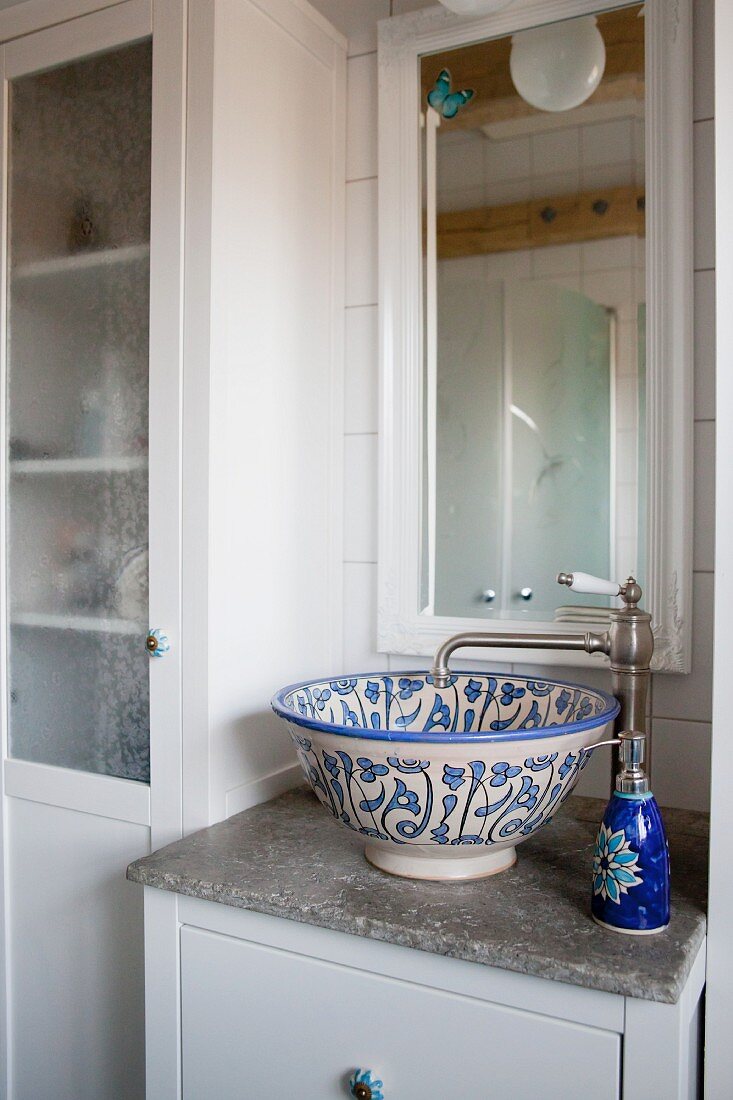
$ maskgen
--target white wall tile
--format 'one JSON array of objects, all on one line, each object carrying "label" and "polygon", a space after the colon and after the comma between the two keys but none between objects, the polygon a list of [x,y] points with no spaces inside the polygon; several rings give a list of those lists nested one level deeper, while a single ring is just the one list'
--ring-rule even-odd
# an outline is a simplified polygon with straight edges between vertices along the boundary
[{"label": "white wall tile", "polygon": [[616,164],[610,164],[598,167],[581,167],[580,180],[583,190],[600,190],[636,184],[637,171],[634,162],[630,161]]},{"label": "white wall tile", "polygon": [[343,643],[344,663],[342,671],[344,675],[372,672],[388,668],[388,656],[376,652],[377,566],[373,564],[345,563],[343,567],[344,593],[344,614]]},{"label": "white wall tile", "polygon": [[633,271],[633,282],[635,303],[640,304],[646,302],[648,296],[646,282],[646,270],[643,268],[636,267],[632,269]]},{"label": "white wall tile", "polygon": [[434,6],[434,0],[393,0],[393,14],[395,16],[422,9],[430,6]]},{"label": "white wall tile", "polygon": [[349,435],[344,437],[344,519],[345,523],[344,540],[344,561],[349,562],[377,562],[377,467],[378,447],[376,435]]},{"label": "white wall tile", "polygon": [[[581,796],[608,799],[611,793],[612,785],[612,775],[611,752],[610,747],[604,747],[594,751],[590,760],[582,772],[574,793]],[[585,682],[585,677],[583,673],[577,678]]]},{"label": "white wall tile", "polygon": [[634,119],[632,126],[633,148],[633,158],[637,168],[644,168],[646,157],[645,144],[645,123],[643,119]]},{"label": "white wall tile", "polygon": [[632,431],[636,433],[638,414],[638,385],[634,376],[621,378],[616,386],[616,431]]},{"label": "white wall tile", "polygon": [[[610,692],[610,674],[608,662],[602,658],[598,658],[597,667],[591,668],[576,669],[571,666],[553,665],[538,666],[531,663],[514,663],[514,672],[518,675],[533,676],[541,681],[556,680],[573,683],[577,683]],[[558,586],[561,602],[563,590]]]},{"label": "white wall tile", "polygon": [[638,547],[636,538],[628,539],[624,539],[616,538],[616,569],[613,575],[618,576],[639,575]]},{"label": "white wall tile", "polygon": [[[616,435],[616,476],[619,483],[627,485],[634,484],[637,478],[637,452],[638,436],[637,432],[627,431],[618,431]],[[618,502],[618,508],[628,513],[628,496]]]},{"label": "white wall tile", "polygon": [[579,275],[581,268],[581,246],[573,244],[537,248],[533,253],[533,277],[538,278],[546,276],[564,275],[568,274]]},{"label": "white wall tile", "polygon": [[695,120],[712,118],[714,114],[714,0],[694,0],[693,9],[693,78],[694,116]]},{"label": "white wall tile", "polygon": [[583,270],[588,272],[630,268],[634,262],[635,256],[635,238],[629,237],[619,237],[587,242],[581,246]]},{"label": "white wall tile", "polygon": [[564,288],[578,292],[581,292],[581,276],[578,274],[566,274],[568,275],[543,276],[543,282],[551,283]]},{"label": "white wall tile", "polygon": [[616,508],[616,538],[627,546],[636,539],[637,531],[637,517],[635,508],[624,507],[619,499]]},{"label": "white wall tile", "polygon": [[377,213],[377,180],[364,180],[347,184],[346,189],[346,306],[370,305],[377,302],[377,262],[378,240]]},{"label": "white wall tile", "polygon": [[694,344],[695,348],[694,356],[695,417],[701,419],[715,418],[715,271],[696,272],[694,279],[694,325],[695,329]]},{"label": "white wall tile", "polygon": [[577,192],[580,182],[580,174],[577,168],[555,173],[550,173],[531,177],[531,197],[536,200],[550,199],[557,196],[571,194]]},{"label": "white wall tile", "polygon": [[445,192],[484,186],[484,138],[468,132],[461,142],[452,142],[444,148],[439,142],[437,158],[437,186],[442,197]]},{"label": "white wall tile", "polygon": [[583,168],[593,168],[610,164],[617,164],[633,160],[633,131],[631,119],[620,119],[581,127],[581,159]]},{"label": "white wall tile", "polygon": [[580,130],[575,126],[570,128],[533,135],[531,139],[532,155],[532,170],[536,178],[580,168]]},{"label": "white wall tile", "polygon": [[616,342],[617,353],[616,358],[616,378],[630,377],[636,379],[638,372],[638,337],[636,324],[631,320],[620,320],[617,325]]},{"label": "white wall tile", "polygon": [[346,433],[375,433],[378,429],[378,311],[376,306],[350,308],[346,310],[345,339],[345,404],[344,429]]},{"label": "white wall tile", "polygon": [[714,570],[715,492],[715,424],[711,420],[694,424],[694,462],[695,480],[694,503],[694,569],[709,571]]},{"label": "white wall tile", "polygon": [[488,279],[505,278],[522,279],[531,277],[533,250],[517,250],[510,252],[493,254],[485,256],[486,272]]},{"label": "white wall tile", "polygon": [[714,214],[715,192],[714,157],[714,123],[709,121],[695,123],[693,127],[694,155],[694,269],[711,268],[715,266],[715,218]]},{"label": "white wall tile", "polygon": [[638,271],[643,272],[646,270],[647,263],[646,256],[646,237],[635,238],[635,265]]},{"label": "white wall tile", "polygon": [[446,149],[453,145],[459,145],[466,141],[467,136],[471,136],[474,140],[479,140],[481,135],[475,134],[471,135],[469,131],[465,131],[459,128],[459,129],[438,130],[438,136],[441,149]]},{"label": "white wall tile", "polygon": [[634,300],[634,292],[633,275],[631,269],[584,273],[582,277],[582,289],[586,295],[599,304],[616,308],[620,320],[633,321],[636,316],[636,306]]},{"label": "white wall tile", "polygon": [[[465,660],[456,655],[450,659],[450,668],[455,671],[472,671],[495,675],[499,677],[510,677],[514,667],[509,663],[498,661]],[[390,655],[390,669],[394,671],[411,671],[430,668],[432,661],[431,656],[407,655]]]},{"label": "white wall tile", "polygon": [[484,184],[484,202],[488,205],[501,205],[524,202],[533,197],[533,187],[531,178],[527,178],[508,181],[500,181],[487,178]]},{"label": "white wall tile", "polygon": [[[457,210],[463,210],[483,207],[487,202],[484,185],[467,188],[459,188],[439,193],[437,207],[439,213]],[[504,183],[504,187],[510,186]]]},{"label": "white wall tile", "polygon": [[714,579],[712,574],[698,573],[693,576],[692,655],[692,672],[687,675],[663,673],[655,673],[653,680],[653,715],[659,717],[707,722],[711,721],[713,604]]},{"label": "white wall tile", "polygon": [[375,52],[348,60],[348,82],[346,173],[347,180],[355,180],[377,175],[377,136],[378,128],[377,77],[377,56]]},{"label": "white wall tile", "polygon": [[521,137],[508,140],[496,141],[484,138],[484,168],[487,180],[498,182],[515,179],[527,179],[530,174],[530,139],[526,137]]},{"label": "white wall tile", "polygon": [[377,46],[377,21],[390,15],[390,0],[311,0],[313,6],[343,34],[348,38],[348,54],[352,56],[376,50]]},{"label": "white wall tile", "polygon": [[439,267],[441,284],[448,284],[463,283],[475,281],[482,282],[487,277],[486,264],[487,257],[480,255],[472,255],[474,256],[458,257],[438,261]]},{"label": "white wall tile", "polygon": [[416,671],[422,669],[429,669],[432,662],[431,658],[426,656],[414,655],[390,654],[388,664],[389,670],[396,673],[399,672]]},{"label": "white wall tile", "polygon": [[707,812],[709,807],[711,727],[709,723],[655,719],[652,728],[652,760],[651,775],[653,792],[660,805]]}]

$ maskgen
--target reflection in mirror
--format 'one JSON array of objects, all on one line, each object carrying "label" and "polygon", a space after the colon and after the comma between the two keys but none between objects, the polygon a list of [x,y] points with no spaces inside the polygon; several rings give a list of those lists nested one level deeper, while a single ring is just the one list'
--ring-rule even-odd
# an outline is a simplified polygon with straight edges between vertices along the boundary
[{"label": "reflection in mirror", "polygon": [[645,329],[644,10],[636,5],[421,57],[424,357],[421,607],[439,616],[571,621],[598,618],[599,597],[586,598],[597,609],[560,607],[554,574],[567,565],[603,577],[645,576]]}]

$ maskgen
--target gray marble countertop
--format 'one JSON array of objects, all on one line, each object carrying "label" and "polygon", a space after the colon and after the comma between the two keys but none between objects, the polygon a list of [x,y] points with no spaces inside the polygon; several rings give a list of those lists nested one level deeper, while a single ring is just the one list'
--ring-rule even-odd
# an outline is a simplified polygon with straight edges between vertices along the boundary
[{"label": "gray marble countertop", "polygon": [[673,1003],[678,999],[706,929],[707,819],[702,815],[672,809],[664,813],[672,859],[673,913],[669,929],[655,936],[633,937],[606,931],[595,924],[588,913],[593,842],[605,807],[601,800],[572,797],[550,825],[518,846],[518,862],[508,871],[474,882],[443,884],[392,877],[369,865],[362,854],[362,842],[328,816],[304,786],[201,831],[130,864],[127,875],[132,881],[189,896],[486,965],[637,998]]}]

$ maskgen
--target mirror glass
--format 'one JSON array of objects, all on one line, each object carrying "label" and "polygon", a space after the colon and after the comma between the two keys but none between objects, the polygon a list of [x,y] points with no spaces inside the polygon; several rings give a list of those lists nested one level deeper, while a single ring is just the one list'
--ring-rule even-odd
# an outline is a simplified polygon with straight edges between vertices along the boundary
[{"label": "mirror glass", "polygon": [[570,621],[598,618],[608,599],[576,596],[567,607],[554,579],[558,569],[575,568],[615,580],[632,573],[645,583],[645,163],[644,6],[637,4],[420,57],[423,312],[421,608],[439,616]]}]

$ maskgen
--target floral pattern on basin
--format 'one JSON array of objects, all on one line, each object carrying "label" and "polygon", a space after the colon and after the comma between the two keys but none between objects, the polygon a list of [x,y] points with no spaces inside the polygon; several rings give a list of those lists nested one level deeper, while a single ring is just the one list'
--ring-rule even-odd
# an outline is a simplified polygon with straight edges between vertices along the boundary
[{"label": "floral pattern on basin", "polygon": [[[464,739],[463,735],[473,735],[480,740],[504,740],[507,736],[528,737],[546,736],[549,727],[574,727],[588,720],[597,725],[597,717],[615,706],[615,700],[605,693],[576,686],[515,677],[510,679],[477,673],[452,675],[447,689],[436,689],[431,674],[407,673],[402,675],[376,675],[312,683],[283,690],[273,702],[276,710],[289,720],[301,725],[335,729],[355,736],[379,739],[404,740]],[[283,713],[284,709],[294,711],[293,716]]]},{"label": "floral pattern on basin", "polygon": [[340,748],[331,753],[314,745],[310,737],[295,735],[299,761],[308,782],[325,808],[345,826],[367,837],[402,844],[410,842],[438,845],[493,845],[515,836],[522,838],[550,820],[574,786],[591,753],[585,750],[526,758],[521,766],[502,761],[488,765],[481,760],[442,765],[442,774],[436,784],[429,761],[388,755],[383,763],[361,756],[355,758]]}]

